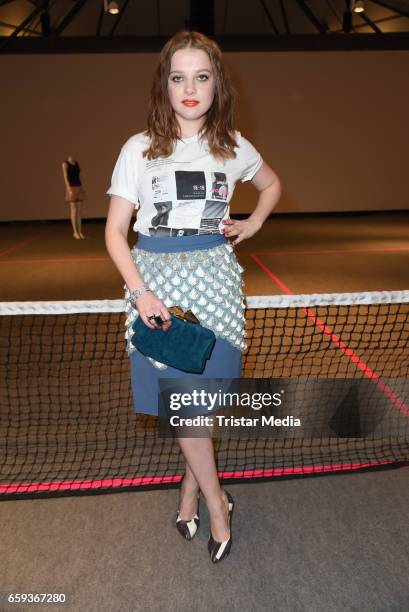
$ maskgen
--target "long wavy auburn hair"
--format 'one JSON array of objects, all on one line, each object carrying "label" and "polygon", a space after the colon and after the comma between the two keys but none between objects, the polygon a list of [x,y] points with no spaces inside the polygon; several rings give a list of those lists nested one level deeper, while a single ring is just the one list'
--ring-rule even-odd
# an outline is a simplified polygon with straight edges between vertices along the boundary
[{"label": "long wavy auburn hair", "polygon": [[150,147],[143,152],[143,156],[151,160],[161,156],[168,157],[172,152],[177,140],[181,137],[180,128],[168,96],[168,80],[170,72],[172,55],[179,49],[191,48],[200,49],[206,52],[210,60],[215,81],[215,90],[213,102],[206,115],[205,122],[199,134],[200,138],[207,138],[211,155],[218,159],[235,158],[236,154],[234,150],[238,145],[234,137],[233,117],[237,94],[231,83],[230,78],[222,62],[222,53],[216,42],[199,32],[183,30],[177,33],[165,44],[161,51],[159,63],[155,71],[150,96],[147,123],[148,127],[145,133],[150,139]]}]

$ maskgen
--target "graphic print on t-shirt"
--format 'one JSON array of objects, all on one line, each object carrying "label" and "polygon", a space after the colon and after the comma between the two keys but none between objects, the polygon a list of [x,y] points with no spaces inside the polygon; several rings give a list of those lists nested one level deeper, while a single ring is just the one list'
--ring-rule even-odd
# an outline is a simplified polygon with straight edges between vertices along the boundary
[{"label": "graphic print on t-shirt", "polygon": [[172,201],[166,201],[164,202],[154,202],[154,205],[158,212],[151,220],[151,225],[154,227],[161,225],[167,226],[168,224],[170,210],[172,209]]},{"label": "graphic print on t-shirt", "polygon": [[175,171],[171,173],[164,173],[151,176],[152,188],[152,203],[156,210],[150,221],[149,234],[155,236],[177,236],[216,233],[220,232],[219,225],[225,213],[228,193],[228,183],[226,174],[222,172],[200,171]]},{"label": "graphic print on t-shirt", "polygon": [[[166,226],[160,226],[156,228],[149,228],[149,235],[158,237],[167,236],[176,237],[180,236],[195,235],[202,233],[198,230],[193,228],[186,228],[182,229],[165,227]],[[208,231],[204,233],[209,233]]]},{"label": "graphic print on t-shirt", "polygon": [[202,171],[175,171],[176,186],[177,200],[183,200],[202,199],[206,198],[206,186],[205,173]]},{"label": "graphic print on t-shirt", "polygon": [[[221,202],[225,204],[222,219],[228,218],[230,209],[229,205],[237,183],[249,181],[260,167],[263,161],[260,154],[250,142],[238,131],[233,132],[236,142],[234,158],[222,159],[215,158],[211,152],[208,140],[204,134],[184,141],[178,138],[174,139],[170,155],[148,160],[145,152],[152,142],[150,131],[146,130],[130,137],[124,144],[117,159],[107,194],[125,197],[135,204],[137,215],[133,230],[149,236],[149,230],[171,234],[174,229],[178,233],[195,229],[202,233],[216,231],[216,221],[211,219],[219,219],[221,212],[217,212],[215,217],[208,216],[204,211],[207,202]],[[153,203],[173,202],[167,219],[164,223],[156,216],[161,212]],[[157,225],[152,225],[151,220],[156,217]],[[222,228],[221,221],[218,226],[220,232]]]},{"label": "graphic print on t-shirt", "polygon": [[228,193],[228,187],[227,178],[225,173],[218,172],[210,173],[212,181],[211,192],[211,198],[214,199],[226,200]]},{"label": "graphic print on t-shirt", "polygon": [[225,204],[222,202],[218,202],[210,200],[206,200],[205,205],[200,222],[200,234],[207,233],[219,233],[219,225],[223,216],[225,208]]},{"label": "graphic print on t-shirt", "polygon": [[167,199],[171,196],[170,192],[170,188],[171,174],[163,174],[161,175],[156,175],[152,177],[152,184],[153,200],[162,200]]}]

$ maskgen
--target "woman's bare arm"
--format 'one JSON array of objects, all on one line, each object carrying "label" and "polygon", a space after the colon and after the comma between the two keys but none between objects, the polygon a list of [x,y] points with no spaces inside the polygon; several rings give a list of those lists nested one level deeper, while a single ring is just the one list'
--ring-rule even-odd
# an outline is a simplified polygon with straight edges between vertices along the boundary
[{"label": "woman's bare arm", "polygon": [[134,208],[134,204],[124,198],[117,196],[111,196],[110,203],[105,230],[105,241],[108,252],[130,291],[142,286],[143,280],[136,269],[135,264],[132,258],[127,240],[128,231]]},{"label": "woman's bare arm", "polygon": [[257,205],[251,215],[245,220],[236,220],[232,219],[224,220],[225,229],[223,232],[226,237],[232,239],[232,244],[236,245],[240,242],[253,236],[261,227],[280,199],[282,192],[282,187],[279,178],[272,168],[264,162],[251,181],[252,185],[256,188],[259,193]]},{"label": "woman's bare arm", "polygon": [[266,219],[276,205],[280,198],[282,193],[282,187],[279,178],[272,168],[264,162],[260,168],[256,173],[251,181],[252,185],[256,188],[260,195],[257,205],[253,212],[248,219],[252,220],[258,220],[263,224]]},{"label": "woman's bare arm", "polygon": [[[128,231],[134,208],[134,204],[126,199],[118,196],[112,196],[110,200],[110,204],[105,229],[105,243],[109,254],[115,265],[125,282],[131,292],[143,285],[143,280],[136,268],[127,240]],[[165,305],[153,292],[146,291],[140,297],[136,299],[135,304],[141,317],[146,325],[154,330],[159,327],[156,323],[148,321],[147,317],[154,314],[160,314],[163,319],[171,319],[170,314]],[[165,330],[170,326],[170,322],[161,327]]]}]

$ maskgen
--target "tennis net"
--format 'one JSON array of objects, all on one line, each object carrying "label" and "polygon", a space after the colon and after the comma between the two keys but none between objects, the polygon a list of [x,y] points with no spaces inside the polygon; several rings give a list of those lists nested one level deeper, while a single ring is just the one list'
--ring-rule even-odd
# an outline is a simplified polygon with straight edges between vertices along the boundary
[{"label": "tennis net", "polygon": [[[103,493],[169,486],[180,481],[185,467],[177,440],[159,435],[158,418],[134,413],[130,381],[129,359],[125,351],[124,327],[125,317],[123,300],[97,300],[89,301],[0,302],[0,351],[1,373],[0,410],[0,499]],[[335,294],[260,296],[247,297],[246,320],[246,340],[248,347],[244,354],[242,374],[244,378],[284,379],[300,386],[311,380],[322,379],[335,386],[341,381],[363,381],[384,399],[381,418],[367,420],[376,407],[374,396],[364,404],[351,387],[333,411],[327,400],[321,406],[319,400],[305,406],[310,418],[333,422],[337,435],[301,435],[297,438],[230,436],[215,440],[219,477],[225,481],[271,478],[400,465],[409,461],[408,341],[409,337],[409,291]]]}]

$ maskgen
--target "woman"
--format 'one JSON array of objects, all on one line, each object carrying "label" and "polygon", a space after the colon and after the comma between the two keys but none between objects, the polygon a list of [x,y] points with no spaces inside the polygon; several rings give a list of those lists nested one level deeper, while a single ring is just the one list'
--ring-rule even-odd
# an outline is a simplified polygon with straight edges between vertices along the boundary
[{"label": "woman", "polygon": [[81,202],[85,199],[86,195],[81,183],[80,174],[80,168],[79,163],[70,156],[62,164],[62,171],[66,188],[65,197],[65,201],[70,204],[71,212],[70,216],[73,230],[73,237],[76,239],[85,239],[85,237],[81,230],[81,226],[82,222],[81,217]]},{"label": "woman", "polygon": [[[277,175],[263,160],[255,148],[232,127],[235,93],[223,66],[221,52],[216,43],[201,33],[182,31],[173,36],[162,49],[151,91],[147,130],[133,136],[123,145],[113,173],[108,193],[111,197],[106,227],[106,243],[108,251],[125,282],[127,350],[131,360],[132,391],[136,411],[158,415],[157,390],[159,377],[187,377],[186,373],[142,356],[131,343],[132,325],[138,315],[150,329],[169,329],[171,322],[168,307],[175,305],[192,310],[202,324],[215,332],[217,341],[203,374],[190,375],[208,378],[240,378],[241,359],[244,348],[244,301],[242,291],[242,271],[232,247],[254,235],[260,228],[280,197],[281,189]],[[199,527],[198,504],[199,490],[203,495],[209,511],[211,529],[207,547],[214,564],[229,555],[232,543],[230,524],[234,502],[230,494],[222,489],[217,476],[212,439],[208,437],[178,438],[187,465],[182,482],[176,525],[186,539],[191,540]],[[260,193],[255,211],[245,220],[229,219],[229,203],[237,180],[251,181]],[[130,252],[127,242],[127,232],[134,208],[139,208],[134,230],[138,232],[138,242]]]}]

